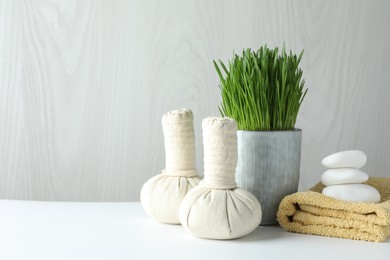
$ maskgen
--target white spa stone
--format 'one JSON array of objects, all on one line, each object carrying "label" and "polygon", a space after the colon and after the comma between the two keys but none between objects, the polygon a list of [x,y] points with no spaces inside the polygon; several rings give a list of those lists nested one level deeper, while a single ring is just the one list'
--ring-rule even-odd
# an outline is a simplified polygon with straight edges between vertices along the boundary
[{"label": "white spa stone", "polygon": [[322,165],[328,168],[354,168],[358,169],[362,167],[366,164],[367,160],[365,153],[359,150],[350,150],[348,151],[344,151],[332,154],[326,157],[321,161]]},{"label": "white spa stone", "polygon": [[322,194],[337,199],[349,202],[374,202],[376,203],[380,201],[380,194],[376,189],[371,186],[363,184],[344,184],[340,185],[334,185],[323,188]]},{"label": "white spa stone", "polygon": [[324,172],[321,176],[321,182],[326,186],[341,184],[348,184],[361,183],[367,181],[369,177],[367,174],[357,169],[351,168],[336,168],[334,169],[330,169]]}]

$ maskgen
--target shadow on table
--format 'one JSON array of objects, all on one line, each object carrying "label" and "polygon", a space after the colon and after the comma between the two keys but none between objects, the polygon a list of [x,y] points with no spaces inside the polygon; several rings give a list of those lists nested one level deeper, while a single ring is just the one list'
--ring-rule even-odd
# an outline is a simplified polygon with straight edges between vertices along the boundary
[{"label": "shadow on table", "polygon": [[235,240],[235,241],[248,243],[249,242],[256,242],[265,240],[269,240],[278,239],[289,236],[288,232],[282,230],[279,226],[275,225],[276,226],[260,226],[255,230],[251,233],[246,236],[243,237]]}]

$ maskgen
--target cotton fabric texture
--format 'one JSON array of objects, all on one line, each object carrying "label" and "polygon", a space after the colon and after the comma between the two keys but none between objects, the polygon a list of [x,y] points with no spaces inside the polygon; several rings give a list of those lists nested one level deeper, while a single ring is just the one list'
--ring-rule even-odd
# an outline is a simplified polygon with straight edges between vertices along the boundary
[{"label": "cotton fabric texture", "polygon": [[195,168],[195,145],[193,123],[193,115],[191,109],[180,109],[165,113],[162,119],[162,123],[164,135],[166,160],[166,168],[159,174],[148,180],[142,187],[140,198],[142,206],[147,213],[159,222],[171,224],[180,224],[178,212],[181,203],[184,197],[193,187],[197,186],[201,179]]},{"label": "cotton fabric texture", "polygon": [[288,231],[306,234],[310,234],[341,238],[377,242],[383,242],[390,234],[390,178],[379,178],[371,177],[364,183],[372,186],[378,190],[381,196],[381,203],[347,202],[335,199],[321,194],[322,189],[325,187],[322,183],[318,183],[308,191],[295,193],[284,198],[280,204],[277,215],[278,221],[282,228]]},{"label": "cotton fabric texture", "polygon": [[217,118],[211,117],[203,120],[202,124],[203,132],[204,156],[204,178],[197,187],[188,192],[181,205],[179,213],[180,220],[183,227],[194,235],[204,238],[213,239],[232,239],[241,237],[251,232],[260,224],[261,218],[261,209],[260,204],[254,195],[247,191],[237,187],[235,180],[235,172],[237,161],[237,124],[233,119],[225,118]]}]

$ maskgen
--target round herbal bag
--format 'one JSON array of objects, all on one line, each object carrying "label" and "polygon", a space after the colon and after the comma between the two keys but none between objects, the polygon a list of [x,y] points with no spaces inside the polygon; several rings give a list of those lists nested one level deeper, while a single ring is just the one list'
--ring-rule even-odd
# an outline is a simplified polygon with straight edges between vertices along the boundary
[{"label": "round herbal bag", "polygon": [[203,120],[202,124],[203,132],[204,156],[204,178],[197,187],[193,189],[187,194],[182,203],[179,212],[180,221],[184,228],[197,236],[210,239],[232,239],[241,237],[246,235],[253,231],[261,223],[261,209],[260,204],[254,195],[247,191],[237,187],[235,180],[235,172],[237,161],[237,124],[233,119],[227,118],[210,117]]},{"label": "round herbal bag", "polygon": [[162,124],[164,136],[166,160],[166,168],[159,174],[151,178],[142,187],[140,198],[142,206],[147,213],[159,222],[173,224],[179,224],[178,210],[185,195],[200,182],[201,178],[195,169],[195,147],[193,123],[193,115],[191,109],[181,109],[164,113],[162,120]]}]

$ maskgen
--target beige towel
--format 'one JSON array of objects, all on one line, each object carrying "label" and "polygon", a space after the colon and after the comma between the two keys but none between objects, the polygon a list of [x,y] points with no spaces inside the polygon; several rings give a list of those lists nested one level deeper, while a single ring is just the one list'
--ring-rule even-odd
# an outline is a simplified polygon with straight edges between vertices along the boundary
[{"label": "beige towel", "polygon": [[347,202],[342,201],[320,194],[324,187],[320,182],[308,191],[295,193],[285,197],[280,204],[277,216],[279,223],[285,230],[298,233],[319,235],[359,240],[378,242],[384,241],[390,234],[390,178],[377,178],[371,177],[365,184],[371,185],[377,189],[381,195],[381,203]]}]

